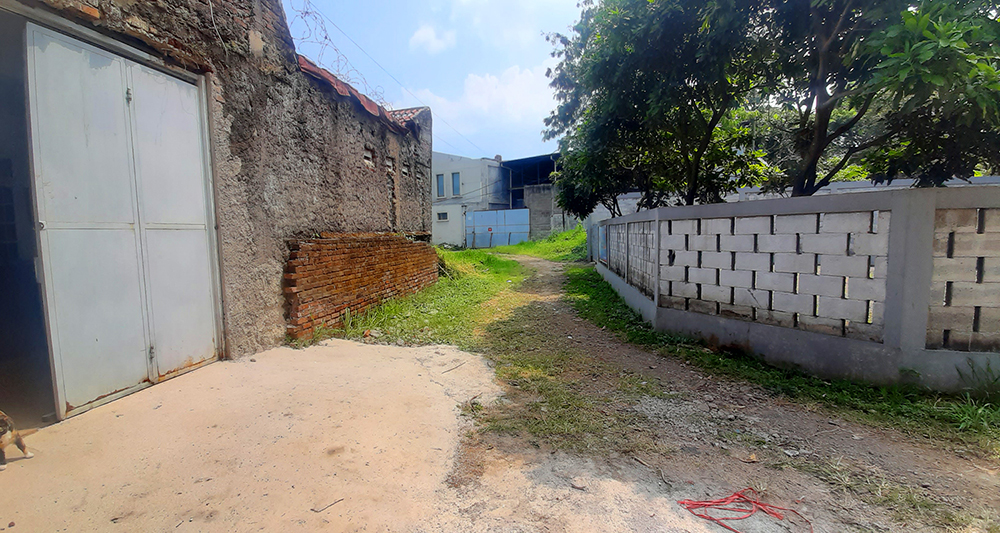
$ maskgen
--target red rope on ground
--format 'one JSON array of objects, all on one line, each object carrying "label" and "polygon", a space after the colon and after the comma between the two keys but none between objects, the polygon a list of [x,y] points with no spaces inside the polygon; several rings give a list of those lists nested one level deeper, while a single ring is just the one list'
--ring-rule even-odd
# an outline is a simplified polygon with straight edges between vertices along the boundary
[{"label": "red rope on ground", "polygon": [[[698,517],[715,523],[734,533],[741,533],[724,522],[746,519],[760,511],[779,520],[784,520],[784,516],[780,511],[792,513],[801,518],[808,524],[811,533],[813,529],[811,522],[795,510],[780,507],[760,502],[758,493],[750,487],[723,499],[703,501],[683,500],[676,502]],[[714,517],[707,514],[708,509],[733,513],[741,513],[741,515],[733,516]],[[752,497],[746,496],[747,492],[752,493]]]}]

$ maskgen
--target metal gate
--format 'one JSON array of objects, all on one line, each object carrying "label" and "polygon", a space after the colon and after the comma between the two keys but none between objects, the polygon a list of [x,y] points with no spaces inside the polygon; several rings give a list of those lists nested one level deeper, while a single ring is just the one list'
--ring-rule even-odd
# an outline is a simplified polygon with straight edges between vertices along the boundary
[{"label": "metal gate", "polygon": [[217,275],[213,258],[213,230],[201,101],[198,87],[50,30],[29,24],[26,31],[28,60],[33,169],[46,307],[58,416],[62,419],[215,358],[219,344]]},{"label": "metal gate", "polygon": [[478,211],[466,213],[466,248],[487,248],[491,247],[517,244],[528,240],[529,230],[529,209]]}]

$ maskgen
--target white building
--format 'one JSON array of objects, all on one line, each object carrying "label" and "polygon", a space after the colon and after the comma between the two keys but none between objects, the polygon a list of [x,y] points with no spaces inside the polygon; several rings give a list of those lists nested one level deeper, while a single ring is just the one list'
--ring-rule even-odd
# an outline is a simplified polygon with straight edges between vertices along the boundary
[{"label": "white building", "polygon": [[[438,152],[432,152],[432,243],[462,246],[490,246],[478,243],[472,228],[473,213],[495,210],[528,210],[528,231],[531,239],[542,239],[553,233],[571,229],[581,222],[559,208],[550,175],[557,167],[558,154],[546,154],[513,160],[470,158]],[[621,195],[618,201],[623,214],[635,213],[641,194],[634,192]],[[510,222],[498,222],[483,213],[483,228],[502,236],[505,231],[521,231],[505,227]],[[611,217],[607,209],[600,204],[592,215],[582,222],[585,227]],[[515,233],[511,233],[509,242],[513,242]],[[477,221],[475,227],[481,227]]]},{"label": "white building", "polygon": [[466,212],[506,209],[510,207],[509,191],[501,178],[500,164],[497,160],[484,158],[477,159],[436,152],[432,153],[432,211],[432,244],[446,243],[458,246],[465,244],[465,229],[464,225]]}]

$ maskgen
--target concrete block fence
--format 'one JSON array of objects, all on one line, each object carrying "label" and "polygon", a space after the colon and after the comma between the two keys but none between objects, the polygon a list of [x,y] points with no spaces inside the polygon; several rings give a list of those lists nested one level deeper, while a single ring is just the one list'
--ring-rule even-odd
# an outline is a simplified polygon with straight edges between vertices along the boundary
[{"label": "concrete block fence", "polygon": [[846,378],[877,383],[916,382],[938,390],[955,391],[976,388],[987,367],[1000,374],[1000,186],[912,189],[657,209],[603,221],[588,232],[597,269],[638,312],[658,329],[702,337],[720,345],[735,345],[756,353],[770,363],[796,367],[824,378]]}]

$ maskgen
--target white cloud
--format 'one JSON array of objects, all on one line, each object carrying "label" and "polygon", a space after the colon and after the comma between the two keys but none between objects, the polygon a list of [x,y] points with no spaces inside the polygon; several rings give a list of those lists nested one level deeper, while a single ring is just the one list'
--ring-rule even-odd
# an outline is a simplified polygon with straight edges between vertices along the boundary
[{"label": "white cloud", "polygon": [[579,17],[580,9],[577,5],[577,0],[451,0],[451,9],[450,18],[452,23],[470,27],[482,39],[493,46],[529,49],[539,46],[545,46],[543,34],[550,32],[567,32],[570,25]]},{"label": "white cloud", "polygon": [[433,26],[427,25],[422,25],[410,38],[409,45],[411,50],[419,49],[423,49],[431,54],[436,54],[455,46],[456,42],[456,31],[446,31],[438,35],[437,31]]},{"label": "white cloud", "polygon": [[[544,119],[555,106],[552,89],[548,86],[549,80],[544,73],[556,62],[551,59],[533,68],[510,67],[498,75],[490,74],[470,74],[465,78],[461,94],[455,98],[443,97],[427,89],[414,91],[415,95],[425,104],[431,107],[436,116],[464,134],[480,140],[474,141],[489,153],[484,156],[491,156],[502,147],[507,142],[497,142],[497,137],[506,133],[526,137],[530,136],[532,142],[539,142]],[[435,135],[454,140],[457,136],[451,128],[439,120],[434,126]],[[407,98],[399,107],[417,104]],[[449,151],[447,146],[441,146],[441,151]]]}]

